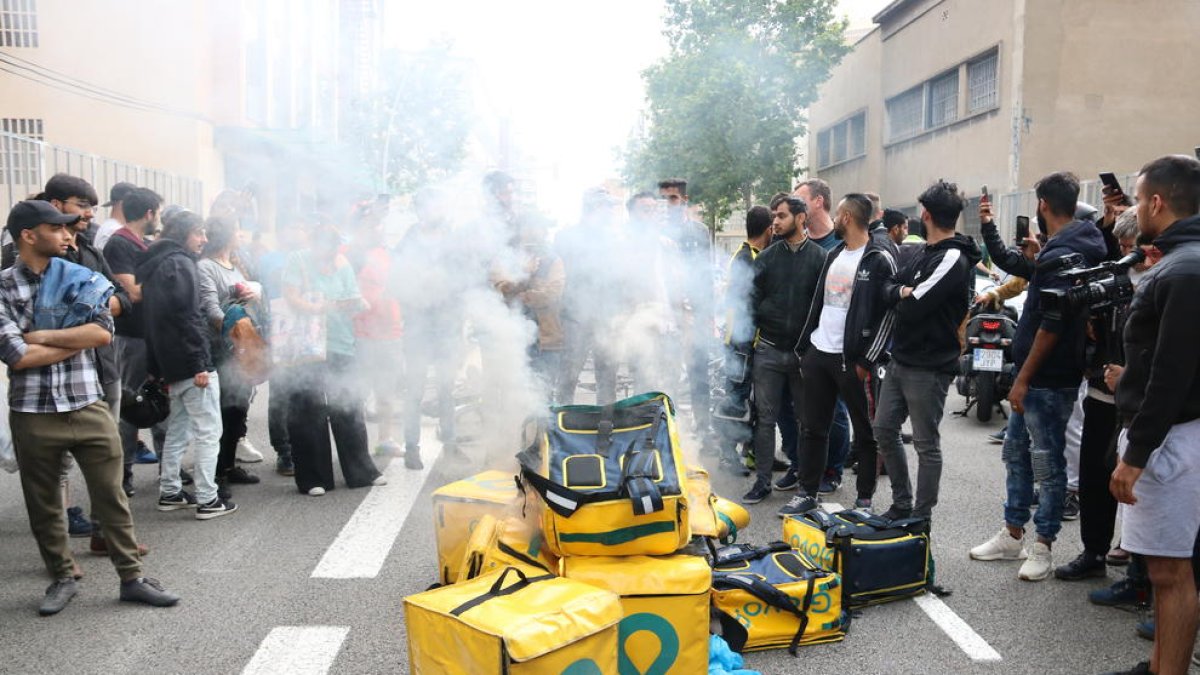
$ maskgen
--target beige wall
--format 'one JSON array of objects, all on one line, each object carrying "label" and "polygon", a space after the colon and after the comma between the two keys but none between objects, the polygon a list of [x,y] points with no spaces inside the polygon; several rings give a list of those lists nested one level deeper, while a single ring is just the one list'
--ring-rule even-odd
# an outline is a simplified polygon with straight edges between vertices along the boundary
[{"label": "beige wall", "polygon": [[[826,180],[835,194],[859,190],[879,192],[882,188],[881,175],[882,154],[879,150],[884,123],[882,102],[879,98],[881,50],[879,31],[875,30],[863,37],[833,72],[831,78],[821,87],[818,102],[812,106],[809,113],[808,158],[808,173]],[[817,146],[817,133],[835,124],[862,109],[866,109],[866,155],[823,169],[817,169],[819,158]]]}]

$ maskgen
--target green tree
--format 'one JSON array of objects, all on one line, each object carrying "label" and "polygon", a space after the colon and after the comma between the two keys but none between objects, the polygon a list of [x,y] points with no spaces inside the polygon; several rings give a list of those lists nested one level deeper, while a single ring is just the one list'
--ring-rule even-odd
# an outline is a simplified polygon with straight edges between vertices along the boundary
[{"label": "green tree", "polygon": [[398,194],[410,193],[426,183],[446,177],[458,170],[464,157],[472,123],[472,106],[468,69],[464,62],[452,55],[449,44],[435,44],[417,52],[392,52],[385,57],[383,66],[384,82],[367,100],[356,101],[352,108],[349,141],[354,144],[368,182],[380,190]]},{"label": "green tree", "polygon": [[797,140],[806,128],[805,109],[816,99],[817,89],[848,50],[843,38],[846,22],[835,15],[836,0],[667,0],[665,33],[670,47],[667,57],[644,72],[648,103],[645,128],[632,137],[625,151],[625,177],[631,184],[646,185],[661,177],[680,176],[689,180],[690,201],[703,205],[710,228],[716,229],[738,203],[749,206],[753,197],[788,189],[797,172]]}]

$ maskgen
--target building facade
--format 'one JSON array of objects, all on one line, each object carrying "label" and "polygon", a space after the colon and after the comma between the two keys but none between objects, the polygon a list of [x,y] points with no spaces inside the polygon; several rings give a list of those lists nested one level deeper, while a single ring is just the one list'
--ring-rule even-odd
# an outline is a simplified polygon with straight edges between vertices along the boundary
[{"label": "building facade", "polygon": [[1200,79],[1200,51],[1193,48],[1200,25],[1200,4],[1191,0],[966,0],[895,0],[874,17],[876,28],[860,39],[822,88],[809,116],[809,174],[829,181],[835,193],[861,189],[879,192],[885,204],[917,215],[916,195],[939,178],[955,181],[971,201],[964,225],[967,232],[977,232],[977,203],[984,185],[998,200],[1000,223],[1008,228],[1016,215],[1033,215],[1034,203],[1028,192],[1039,177],[1058,170],[1071,170],[1088,183],[1084,197],[1098,203],[1097,173],[1110,170],[1129,180],[1147,160],[1167,153],[1189,153],[1200,141],[1200,131],[1189,112],[1200,106],[1200,89],[1190,85]]}]

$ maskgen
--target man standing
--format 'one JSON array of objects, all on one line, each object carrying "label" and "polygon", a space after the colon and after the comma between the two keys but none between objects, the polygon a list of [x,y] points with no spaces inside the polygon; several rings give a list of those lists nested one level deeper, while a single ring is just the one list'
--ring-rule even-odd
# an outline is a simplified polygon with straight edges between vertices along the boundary
[{"label": "man standing", "polygon": [[100,224],[93,239],[93,243],[96,249],[103,251],[112,235],[126,225],[126,219],[122,204],[124,197],[137,188],[134,184],[126,182],[117,182],[110,190],[110,200],[101,206],[111,209],[109,210],[109,218]]},{"label": "man standing", "polygon": [[[1017,576],[1028,581],[1042,581],[1052,573],[1051,547],[1061,526],[1066,486],[1065,432],[1085,369],[1086,312],[1059,315],[1046,311],[1041,302],[1042,289],[1067,289],[1070,283],[1059,274],[1068,262],[1062,258],[1078,253],[1088,268],[1104,260],[1108,247],[1094,222],[1074,220],[1080,184],[1073,174],[1062,172],[1043,177],[1035,186],[1038,222],[1049,237],[1045,248],[1022,270],[1031,281],[1012,347],[1018,372],[1009,394],[1011,409],[1003,449],[1007,475],[1007,496],[1004,513],[1005,525],[993,538],[969,551],[975,560],[1025,560]],[[1024,550],[1024,525],[1029,521],[1035,481],[1040,484],[1040,499],[1034,519],[1038,539]],[[1011,271],[1017,267],[1012,259],[1022,254],[988,249],[1000,267]],[[1026,245],[1026,255],[1032,255],[1033,242]]]},{"label": "man standing", "polygon": [[753,356],[753,377],[755,401],[758,417],[754,432],[756,479],[752,487],[742,498],[743,504],[761,503],[770,493],[775,451],[775,429],[785,387],[791,392],[794,411],[802,407],[803,393],[799,358],[796,351],[814,297],[825,258],[825,252],[805,235],[806,207],[804,200],[793,197],[776,197],[771,204],[776,234],[781,238],[755,258],[753,283],[750,294],[750,307],[758,337]]},{"label": "man standing", "polygon": [[112,320],[106,303],[96,304],[84,323],[66,329],[34,330],[35,311],[42,293],[62,293],[62,287],[44,287],[42,276],[53,258],[66,254],[74,236],[67,226],[76,222],[79,216],[62,214],[45,201],[26,201],[13,206],[6,225],[18,249],[18,260],[12,268],[0,272],[0,357],[9,367],[10,422],[30,524],[48,572],[54,580],[38,609],[42,616],[59,613],[79,590],[72,573],[74,563],[69,549],[59,481],[64,452],[74,456],[89,487],[93,509],[110,544],[110,556],[121,578],[120,599],[160,606],[174,605],[180,599],[153,580],[144,578],[127,500],[119,489],[120,455],[113,418],[103,400],[95,363],[94,349],[112,341]]},{"label": "man standing", "polygon": [[667,202],[667,234],[677,247],[682,267],[680,278],[683,286],[677,295],[687,309],[680,324],[684,332],[685,363],[690,391],[694,427],[703,447],[710,447],[713,442],[711,424],[711,390],[708,371],[713,339],[714,309],[712,243],[708,228],[690,218],[688,212],[687,182],[680,178],[670,178],[658,182],[659,197]]},{"label": "man standing", "polygon": [[792,194],[804,200],[808,208],[807,229],[807,235],[811,240],[827,252],[831,251],[841,243],[841,239],[835,231],[834,223],[829,211],[831,204],[831,190],[829,184],[820,179],[814,178],[797,184]]},{"label": "man standing", "polygon": [[895,273],[895,262],[889,250],[869,233],[872,203],[864,194],[852,193],[845,196],[837,208],[836,235],[844,241],[827,256],[799,344],[804,385],[803,415],[804,441],[799,454],[801,482],[799,492],[778,512],[781,516],[798,515],[817,507],[818,490],[827,459],[830,427],[838,397],[846,403],[854,431],[853,444],[859,465],[855,508],[870,508],[875,487],[877,447],[871,427],[871,412],[867,394],[873,372],[882,362],[889,339],[890,319],[886,320],[885,289]]},{"label": "man standing", "polygon": [[[897,519],[912,516],[930,518],[938,497],[942,464],[939,427],[949,386],[957,372],[961,349],[958,339],[958,327],[968,310],[974,266],[982,257],[973,240],[954,231],[965,202],[954,184],[938,181],[917,198],[922,207],[921,219],[929,236],[926,245],[903,244],[903,250],[917,247],[916,256],[903,266],[887,291],[887,302],[894,306],[895,320],[892,335],[891,360],[883,379],[873,426],[892,486],[892,504],[883,517]],[[900,428],[907,416],[912,419],[913,443],[919,460],[915,504]],[[901,214],[902,227],[888,228],[893,237],[908,224]]]},{"label": "man standing", "polygon": [[[113,275],[130,300],[130,307],[115,319],[116,335],[114,342],[120,364],[122,389],[135,393],[146,380],[146,351],[141,314],[142,287],[136,278],[137,266],[147,249],[145,237],[156,232],[162,200],[160,196],[147,188],[136,188],[126,193],[122,199],[123,211],[127,220],[126,225],[113,233],[102,251]],[[123,486],[127,496],[133,496],[132,469],[138,450],[138,428],[121,420],[119,427],[121,440],[125,455],[125,469]]]},{"label": "man standing", "polygon": [[[234,503],[220,498],[217,492],[216,471],[222,427],[219,381],[210,351],[209,332],[200,303],[200,284],[197,259],[206,241],[204,224],[198,215],[185,210],[171,217],[160,239],[153,244],[137,267],[137,280],[144,288],[143,304],[148,373],[167,384],[170,397],[170,413],[161,464],[158,510],[163,511],[196,508],[195,519],[206,520],[232,513],[237,508]],[[195,497],[182,490],[180,471],[182,458],[190,444],[195,456]]]},{"label": "man standing", "polygon": [[1197,630],[1198,600],[1191,562],[1200,521],[1200,350],[1200,293],[1200,183],[1200,161],[1182,155],[1159,158],[1143,167],[1136,184],[1138,228],[1164,256],[1141,280],[1132,301],[1124,338],[1127,362],[1116,388],[1116,405],[1124,427],[1119,444],[1120,459],[1110,481],[1111,493],[1124,505],[1121,548],[1145,556],[1155,598],[1155,639],[1151,659],[1128,672],[1182,675],[1187,672]]}]

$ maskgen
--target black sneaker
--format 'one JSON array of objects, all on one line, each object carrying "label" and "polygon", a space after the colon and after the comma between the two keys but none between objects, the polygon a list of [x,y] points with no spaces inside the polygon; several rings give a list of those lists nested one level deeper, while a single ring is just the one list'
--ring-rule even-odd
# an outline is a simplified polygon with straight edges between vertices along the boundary
[{"label": "black sneaker", "polygon": [[235,466],[227,471],[225,475],[226,480],[231,484],[256,484],[260,482],[260,478],[240,466]]},{"label": "black sneaker", "polygon": [[278,455],[276,462],[276,472],[284,476],[295,476],[295,471],[294,464],[290,454],[286,455]]},{"label": "black sneaker", "polygon": [[70,537],[85,537],[90,536],[93,532],[93,528],[91,522],[83,515],[81,507],[74,506],[67,509],[68,532]]},{"label": "black sneaker", "polygon": [[150,578],[141,577],[132,580],[121,582],[120,589],[120,601],[137,602],[159,607],[168,607],[177,604],[180,600],[179,596],[165,590],[159,581]]},{"label": "black sneaker", "polygon": [[786,504],[777,511],[777,515],[781,518],[789,516],[798,516],[819,507],[819,502],[817,498],[805,495],[797,494],[790,499]]},{"label": "black sneaker", "polygon": [[78,586],[73,577],[69,576],[54,581],[47,589],[38,611],[41,616],[48,616],[56,614],[63,610],[78,591]]},{"label": "black sneaker", "polygon": [[908,518],[912,516],[912,509],[903,509],[893,505],[879,517],[891,521],[899,520]]},{"label": "black sneaker", "polygon": [[1153,671],[1150,670],[1150,661],[1143,661],[1138,664],[1132,669],[1124,671],[1113,671],[1102,675],[1153,675]]},{"label": "black sneaker", "polygon": [[1095,555],[1084,551],[1072,561],[1055,569],[1055,578],[1066,581],[1072,581],[1107,576],[1107,566],[1102,555]]},{"label": "black sneaker", "polygon": [[841,485],[841,480],[836,476],[831,475],[823,478],[818,489],[818,494],[831,494],[837,491]]},{"label": "black sneaker", "polygon": [[1077,520],[1080,516],[1080,506],[1078,494],[1077,492],[1068,491],[1065,496],[1062,517],[1062,521],[1072,521]]},{"label": "black sneaker", "polygon": [[854,505],[854,509],[859,510],[863,510],[870,512],[872,505],[872,499],[870,498],[858,497],[860,498],[856,498]]},{"label": "black sneaker", "polygon": [[786,492],[795,490],[800,483],[799,470],[795,467],[790,467],[782,477],[775,481],[774,486],[775,490]]},{"label": "black sneaker", "polygon": [[206,504],[198,505],[195,518],[201,520],[211,519],[227,515],[235,511],[238,507],[232,502],[219,497]]},{"label": "black sneaker", "polygon": [[136,492],[133,486],[132,481],[132,477],[124,477],[122,484],[122,488],[128,499],[134,496]]},{"label": "black sneaker", "polygon": [[223,477],[220,477],[216,479],[218,498],[227,502],[231,497],[231,491],[229,487],[229,483],[227,479]]},{"label": "black sneaker", "polygon": [[170,495],[160,495],[157,506],[157,510],[165,512],[170,511],[197,507],[196,498],[190,493],[182,490],[178,493]]},{"label": "black sneaker", "polygon": [[1125,578],[1114,583],[1110,587],[1091,591],[1088,596],[1089,601],[1095,605],[1115,607],[1125,607],[1133,609],[1150,607],[1150,600],[1151,590],[1147,584],[1139,584]]},{"label": "black sneaker", "polygon": [[742,496],[741,501],[744,504],[756,504],[765,500],[771,493],[770,486],[762,483],[756,482],[749,492]]},{"label": "black sneaker", "polygon": [[791,470],[791,464],[783,460],[777,458],[773,461],[772,472],[785,472]]}]

